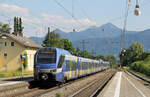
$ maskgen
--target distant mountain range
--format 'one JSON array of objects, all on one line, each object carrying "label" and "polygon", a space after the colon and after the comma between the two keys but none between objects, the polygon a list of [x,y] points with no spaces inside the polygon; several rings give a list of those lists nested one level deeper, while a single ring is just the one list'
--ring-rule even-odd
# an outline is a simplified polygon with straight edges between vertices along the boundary
[{"label": "distant mountain range", "polygon": [[[118,55],[120,51],[120,46],[121,34],[122,30],[114,25],[110,23],[108,23],[98,27],[94,27],[94,26],[82,31],[78,32],[71,32],[67,33],[62,31],[58,29],[55,30],[55,32],[60,34],[61,38],[66,38],[70,40],[73,44],[75,48],[78,47],[82,50],[82,43],[81,45],[82,40],[84,40],[88,43],[85,44],[86,51],[87,49],[90,53],[93,49],[97,56],[98,55],[102,54],[106,55],[111,54]],[[126,47],[129,47],[133,42],[138,41],[136,42],[141,42],[144,46],[146,51],[150,51],[150,29],[146,29],[148,30],[140,31],[126,31],[125,35],[126,41]],[[30,37],[30,39],[36,42],[41,44],[44,39],[44,37],[39,38],[35,37]]]}]

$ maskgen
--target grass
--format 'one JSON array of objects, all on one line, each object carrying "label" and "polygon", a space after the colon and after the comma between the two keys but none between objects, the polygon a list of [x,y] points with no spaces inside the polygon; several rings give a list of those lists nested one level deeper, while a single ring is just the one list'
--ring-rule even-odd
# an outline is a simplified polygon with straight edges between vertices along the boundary
[{"label": "grass", "polygon": [[55,93],[56,97],[61,97],[61,93],[56,93],[56,95]]},{"label": "grass", "polygon": [[[12,71],[8,72],[5,71],[1,72],[0,73],[0,78],[14,77],[18,77],[22,75],[22,72],[20,71]],[[33,73],[34,72],[28,71],[30,72],[25,71],[24,74],[24,76],[28,76],[31,75],[32,77]]]},{"label": "grass", "polygon": [[135,62],[130,65],[130,69],[145,75],[149,77],[150,77],[150,56],[148,56],[145,60],[141,61],[139,61]]}]

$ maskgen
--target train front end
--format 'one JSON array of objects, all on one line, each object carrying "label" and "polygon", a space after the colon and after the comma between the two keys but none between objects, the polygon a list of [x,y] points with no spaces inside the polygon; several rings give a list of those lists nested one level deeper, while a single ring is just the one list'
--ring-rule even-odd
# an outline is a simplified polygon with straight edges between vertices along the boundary
[{"label": "train front end", "polygon": [[57,62],[58,58],[56,57],[58,57],[56,48],[43,48],[39,49],[35,55],[34,62],[34,80],[37,81],[56,81],[56,76],[57,66]]}]

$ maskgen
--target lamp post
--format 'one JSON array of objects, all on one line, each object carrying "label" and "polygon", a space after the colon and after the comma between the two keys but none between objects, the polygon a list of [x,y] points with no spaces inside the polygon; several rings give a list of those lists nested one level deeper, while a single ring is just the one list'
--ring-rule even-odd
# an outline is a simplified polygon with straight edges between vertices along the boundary
[{"label": "lamp post", "polygon": [[[127,9],[125,15],[124,23],[121,37],[121,53],[123,51],[124,53],[125,49],[125,34],[127,22],[128,13],[131,5],[131,0],[128,0],[128,4]],[[141,14],[140,9],[139,11],[139,7],[138,0],[136,0],[136,4],[134,14],[137,16]],[[120,58],[120,60],[121,60],[121,59]]]},{"label": "lamp post", "polygon": [[[131,5],[131,0],[128,0],[128,4],[127,9],[125,15],[124,25],[123,28],[121,38],[121,52],[124,48],[125,50],[125,34],[127,22],[128,13]],[[141,14],[139,7],[138,0],[136,0],[136,4],[134,14],[137,16]]]},{"label": "lamp post", "polygon": [[125,50],[125,34],[126,28],[127,20],[129,9],[131,5],[131,0],[128,0],[128,4],[127,9],[125,15],[124,24],[121,37],[121,52],[124,48]]}]

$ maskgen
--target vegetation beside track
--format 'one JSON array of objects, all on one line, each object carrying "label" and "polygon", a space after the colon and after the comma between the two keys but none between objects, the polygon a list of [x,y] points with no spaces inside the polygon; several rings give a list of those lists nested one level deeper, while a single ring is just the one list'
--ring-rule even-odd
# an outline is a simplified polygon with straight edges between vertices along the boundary
[{"label": "vegetation beside track", "polygon": [[144,46],[139,42],[134,42],[128,49],[124,49],[121,51],[120,58],[121,64],[124,66],[129,66],[130,69],[135,71],[138,72],[139,72],[147,76],[150,76],[150,52],[145,52],[144,50]]},{"label": "vegetation beside track", "polygon": [[[4,78],[13,77],[17,77],[22,76],[22,72],[20,71],[15,71],[11,72],[3,71],[4,72],[0,72],[0,78]],[[32,77],[33,73],[34,72],[28,72],[30,71],[26,72],[25,70],[24,75],[24,76],[28,76],[31,75]]]},{"label": "vegetation beside track", "polygon": [[130,69],[131,69],[137,72],[142,73],[143,76],[143,74],[150,78],[150,56],[147,57],[147,58],[142,61],[137,61],[133,63],[130,65]]}]

